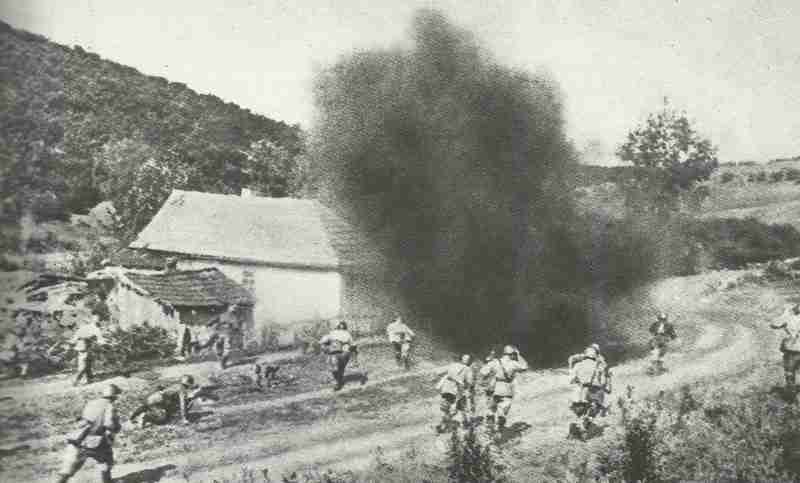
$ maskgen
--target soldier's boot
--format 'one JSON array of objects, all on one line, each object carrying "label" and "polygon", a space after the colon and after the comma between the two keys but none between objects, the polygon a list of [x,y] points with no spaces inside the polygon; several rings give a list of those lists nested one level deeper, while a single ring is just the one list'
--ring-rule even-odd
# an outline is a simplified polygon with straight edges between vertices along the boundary
[{"label": "soldier's boot", "polygon": [[105,470],[101,471],[101,479],[102,483],[112,483],[111,470]]},{"label": "soldier's boot", "polygon": [[69,475],[59,474],[56,480],[56,483],[67,483],[69,480],[71,476]]}]

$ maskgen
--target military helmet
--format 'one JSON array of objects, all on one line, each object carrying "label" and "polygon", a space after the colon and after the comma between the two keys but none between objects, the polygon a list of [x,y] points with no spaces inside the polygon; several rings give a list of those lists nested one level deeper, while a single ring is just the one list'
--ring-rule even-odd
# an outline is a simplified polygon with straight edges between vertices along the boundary
[{"label": "military helmet", "polygon": [[587,350],[591,350],[598,354],[600,353],[600,348],[599,344],[595,343],[591,343],[587,348]]},{"label": "military helmet", "polygon": [[342,330],[347,330],[348,328],[347,324],[345,321],[341,321],[337,324],[336,328]]},{"label": "military helmet", "polygon": [[107,398],[113,398],[117,396],[123,392],[116,384],[110,384],[104,388],[102,393],[102,397]]},{"label": "military helmet", "polygon": [[470,354],[463,354],[461,357],[461,363],[468,366],[469,365],[471,364],[472,360],[472,358]]},{"label": "military helmet", "polygon": [[180,381],[181,385],[188,387],[194,387],[195,385],[195,381],[192,375],[183,375]]},{"label": "military helmet", "polygon": [[660,312],[657,317],[657,320],[660,321],[664,321],[664,322],[668,320],[668,317],[666,313],[662,312]]},{"label": "military helmet", "polygon": [[510,345],[506,345],[503,350],[503,354],[506,355],[512,355],[516,353],[515,349]]}]

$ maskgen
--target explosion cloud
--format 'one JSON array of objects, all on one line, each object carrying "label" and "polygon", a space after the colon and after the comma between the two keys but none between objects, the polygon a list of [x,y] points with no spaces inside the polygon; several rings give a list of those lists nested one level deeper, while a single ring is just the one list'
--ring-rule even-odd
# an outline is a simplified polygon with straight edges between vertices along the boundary
[{"label": "explosion cloud", "polygon": [[440,13],[428,10],[417,13],[412,26],[413,48],[352,53],[318,75],[315,86],[317,121],[311,145],[328,194],[369,226],[374,236],[387,241],[400,287],[410,306],[461,345],[513,342],[542,353],[552,349],[552,341],[583,337],[583,286],[578,253],[569,234],[574,215],[566,180],[576,156],[565,134],[560,91],[552,79],[543,74],[532,75],[499,65],[469,33],[450,24]]}]

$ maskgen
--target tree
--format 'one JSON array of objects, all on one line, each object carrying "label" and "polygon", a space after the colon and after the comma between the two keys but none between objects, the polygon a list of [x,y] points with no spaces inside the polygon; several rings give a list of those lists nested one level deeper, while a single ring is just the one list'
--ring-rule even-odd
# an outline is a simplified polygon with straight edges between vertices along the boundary
[{"label": "tree", "polygon": [[685,113],[680,113],[670,108],[666,101],[663,109],[649,116],[643,125],[630,132],[625,142],[618,148],[617,153],[620,159],[632,163],[636,168],[636,175],[626,187],[628,206],[639,211],[654,211],[660,214],[667,214],[680,206],[681,200],[697,203],[699,193],[693,193],[699,182],[707,180],[719,164],[716,154],[717,149],[709,140],[699,135],[692,127]]},{"label": "tree", "polygon": [[132,239],[152,218],[162,205],[173,189],[186,188],[191,177],[191,168],[183,164],[175,162],[166,162],[155,158],[151,158],[136,168],[128,179],[127,189],[118,191],[112,198],[112,202],[116,211],[118,236],[124,241]]}]

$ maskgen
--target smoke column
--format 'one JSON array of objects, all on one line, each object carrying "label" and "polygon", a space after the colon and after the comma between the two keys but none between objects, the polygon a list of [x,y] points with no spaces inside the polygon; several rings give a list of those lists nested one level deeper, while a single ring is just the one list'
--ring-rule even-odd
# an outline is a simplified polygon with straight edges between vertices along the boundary
[{"label": "smoke column", "polygon": [[566,178],[576,160],[573,148],[565,135],[560,92],[549,76],[529,74],[498,65],[468,32],[453,26],[438,12],[425,10],[417,13],[411,29],[414,48],[359,52],[349,55],[319,74],[315,84],[316,122],[311,142],[312,154],[321,171],[327,194],[367,224],[374,238],[386,241],[400,288],[415,312],[433,321],[435,328],[461,347],[479,348],[490,343],[516,343],[545,356],[555,350],[554,343],[583,338],[585,293],[577,250],[569,232],[575,219]]}]

